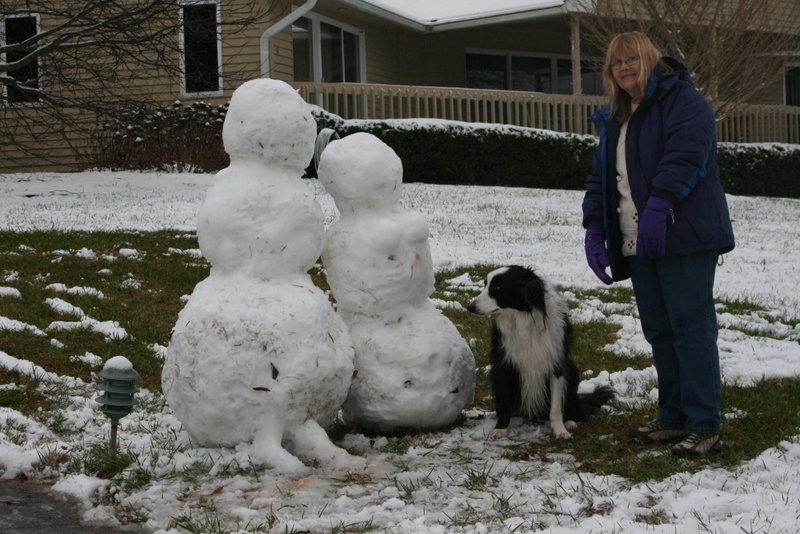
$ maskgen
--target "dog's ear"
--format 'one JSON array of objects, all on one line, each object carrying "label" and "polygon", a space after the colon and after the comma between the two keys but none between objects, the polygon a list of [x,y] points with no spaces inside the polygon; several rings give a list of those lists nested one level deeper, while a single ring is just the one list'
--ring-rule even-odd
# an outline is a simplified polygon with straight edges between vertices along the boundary
[{"label": "dog's ear", "polygon": [[545,289],[543,280],[539,278],[535,278],[527,283],[525,287],[524,293],[526,301],[532,311],[536,309],[540,310],[545,317],[547,314],[545,304]]}]

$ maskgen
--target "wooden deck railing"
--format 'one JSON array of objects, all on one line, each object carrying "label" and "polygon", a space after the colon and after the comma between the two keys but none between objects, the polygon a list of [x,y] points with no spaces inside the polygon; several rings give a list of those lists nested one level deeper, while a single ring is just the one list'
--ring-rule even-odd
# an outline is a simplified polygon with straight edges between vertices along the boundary
[{"label": "wooden deck railing", "polygon": [[[516,91],[503,91],[457,88],[370,84],[293,82],[305,100],[345,119],[372,119],[425,118],[443,119],[479,123],[497,123],[581,134],[595,134],[590,116],[607,101],[604,97],[563,95]],[[800,107],[745,105],[718,123],[718,140],[736,142],[765,142],[800,143]]]}]

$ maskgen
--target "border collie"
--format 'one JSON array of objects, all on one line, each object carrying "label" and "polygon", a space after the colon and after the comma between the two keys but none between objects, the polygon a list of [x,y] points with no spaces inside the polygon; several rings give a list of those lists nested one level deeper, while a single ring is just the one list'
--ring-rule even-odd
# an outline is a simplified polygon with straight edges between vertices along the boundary
[{"label": "border collie", "polygon": [[498,422],[491,436],[497,438],[507,436],[511,416],[517,414],[534,421],[549,419],[553,435],[557,438],[570,438],[570,431],[593,409],[598,408],[615,397],[615,391],[607,386],[599,386],[591,393],[578,395],[577,391],[580,380],[579,371],[570,354],[571,332],[566,301],[556,290],[529,268],[513,265],[494,270],[487,275],[484,290],[468,305],[468,311],[477,315],[490,315],[494,317],[491,340],[491,363],[490,378]]}]

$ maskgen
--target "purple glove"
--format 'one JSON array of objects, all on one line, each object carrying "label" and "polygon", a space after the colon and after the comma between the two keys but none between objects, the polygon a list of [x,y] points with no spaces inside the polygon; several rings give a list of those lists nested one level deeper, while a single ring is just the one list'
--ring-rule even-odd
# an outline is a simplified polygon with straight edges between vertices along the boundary
[{"label": "purple glove", "polygon": [[636,252],[638,257],[653,259],[663,257],[666,252],[666,238],[668,218],[673,215],[672,209],[674,205],[671,201],[658,197],[651,196],[648,200],[645,208],[641,214],[638,229]]},{"label": "purple glove", "polygon": [[588,264],[592,270],[601,281],[607,285],[611,285],[613,281],[611,277],[607,274],[605,270],[610,264],[610,260],[609,253],[605,245],[605,237],[604,232],[599,228],[595,227],[591,227],[586,231],[585,238],[585,252]]}]

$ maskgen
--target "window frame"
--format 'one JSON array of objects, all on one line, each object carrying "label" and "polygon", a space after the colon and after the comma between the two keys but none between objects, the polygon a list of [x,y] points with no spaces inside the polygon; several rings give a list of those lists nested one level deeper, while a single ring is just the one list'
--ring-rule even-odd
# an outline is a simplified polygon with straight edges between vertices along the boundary
[{"label": "window frame", "polygon": [[[9,19],[26,18],[34,18],[36,30],[34,35],[41,33],[41,13],[30,12],[28,13],[0,14],[0,43],[6,44],[6,22]],[[3,102],[2,107],[40,107],[43,105],[41,97],[33,101],[28,101],[12,102],[8,101],[8,87],[4,84],[2,88],[2,92]],[[43,84],[42,68],[43,64],[41,56],[36,59],[38,88],[41,92],[44,89]],[[6,62],[6,53],[0,53],[0,60]],[[5,73],[9,76],[13,77],[12,73]]]},{"label": "window frame", "polygon": [[[359,81],[331,82],[324,83],[367,83],[365,31],[362,29],[314,12],[308,12],[303,15],[304,18],[309,19],[310,23],[311,43],[311,56],[312,60],[311,71],[312,83],[322,83],[322,68],[321,23],[325,23],[338,28],[343,31],[356,35],[358,39],[358,50],[359,58],[358,73]],[[344,58],[344,46],[342,46],[342,64],[345,65]],[[294,60],[294,49],[293,51],[293,62]]]},{"label": "window frame", "polygon": [[[224,92],[223,60],[221,18],[221,4],[220,0],[180,0],[179,5],[179,59],[180,85],[181,97],[216,97],[223,96]],[[186,86],[186,54],[184,28],[184,8],[188,7],[214,4],[215,8],[217,40],[217,57],[218,89],[214,91],[206,91],[188,92]]]},{"label": "window frame", "polygon": [[[559,54],[497,49],[492,49],[468,47],[464,49],[464,87],[467,87],[467,81],[466,58],[467,54],[504,56],[506,61],[506,71],[505,90],[510,91],[521,91],[513,89],[512,68],[512,56],[532,58],[549,60],[550,64],[551,83],[553,87],[557,87],[558,81],[558,62],[561,60],[567,60],[571,63],[572,57],[568,54]],[[564,95],[573,93],[564,93],[552,92],[548,93],[537,91],[529,91],[543,94]],[[599,58],[591,57],[581,57],[582,62],[595,61]],[[599,96],[597,95],[581,95],[584,96]]]}]

